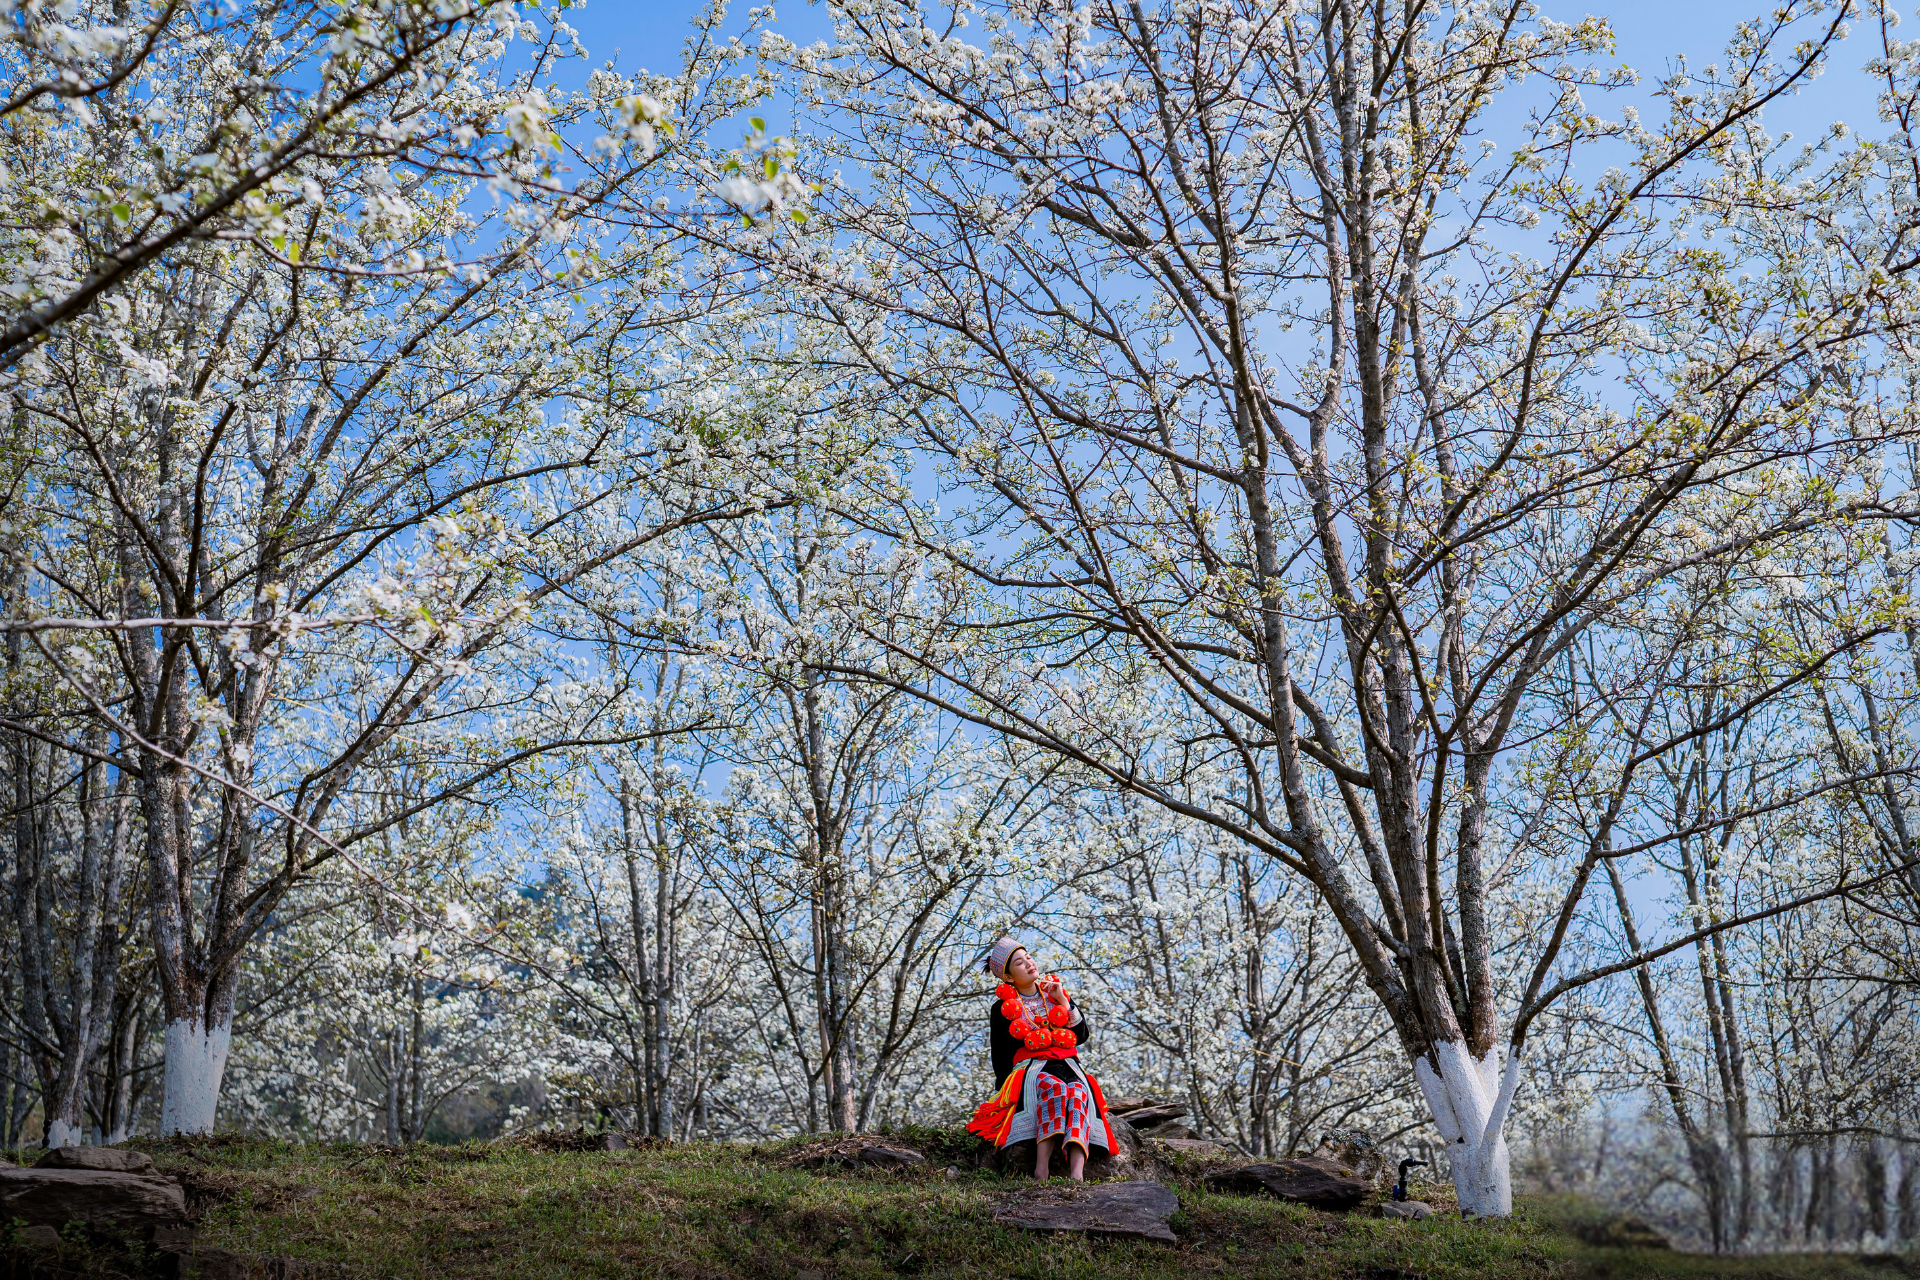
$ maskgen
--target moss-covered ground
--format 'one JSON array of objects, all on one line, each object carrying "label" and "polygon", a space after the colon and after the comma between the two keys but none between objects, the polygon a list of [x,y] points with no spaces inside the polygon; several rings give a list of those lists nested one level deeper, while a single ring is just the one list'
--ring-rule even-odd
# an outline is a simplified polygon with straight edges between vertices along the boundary
[{"label": "moss-covered ground", "polygon": [[759,1148],[697,1144],[608,1151],[550,1149],[566,1144],[513,1142],[408,1148],[288,1143],[234,1138],[137,1144],[188,1184],[204,1244],[242,1253],[338,1264],[345,1275],[376,1277],[776,1277],[780,1280],[847,1280],[899,1276],[1076,1280],[1094,1277],[1285,1277],[1303,1280],[1523,1280],[1674,1277],[1678,1280],[1883,1280],[1920,1274],[1913,1260],[1815,1256],[1721,1259],[1658,1251],[1594,1248],[1570,1234],[1567,1203],[1524,1200],[1511,1220],[1471,1223],[1446,1214],[1420,1223],[1382,1221],[1362,1212],[1336,1216],[1274,1201],[1208,1192],[1192,1168],[1164,1177],[1180,1196],[1175,1245],[1021,1232],[991,1225],[992,1206],[1019,1193],[1024,1181],[986,1171],[949,1172],[941,1144],[919,1135],[935,1159],[911,1172],[820,1172],[794,1167],[795,1146]]}]

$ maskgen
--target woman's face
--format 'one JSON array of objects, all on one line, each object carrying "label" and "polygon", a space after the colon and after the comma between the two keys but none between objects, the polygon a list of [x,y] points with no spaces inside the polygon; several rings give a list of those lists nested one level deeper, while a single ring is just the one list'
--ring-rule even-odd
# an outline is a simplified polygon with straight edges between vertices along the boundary
[{"label": "woman's face", "polygon": [[1016,950],[1009,959],[1005,970],[1009,981],[1019,990],[1024,993],[1033,989],[1040,975],[1036,964],[1025,948]]}]

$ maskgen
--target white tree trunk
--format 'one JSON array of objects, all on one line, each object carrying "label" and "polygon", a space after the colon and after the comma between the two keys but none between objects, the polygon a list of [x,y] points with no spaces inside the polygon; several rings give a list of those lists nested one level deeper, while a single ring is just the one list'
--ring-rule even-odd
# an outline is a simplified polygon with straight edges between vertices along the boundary
[{"label": "white tree trunk", "polygon": [[49,1122],[46,1134],[45,1147],[50,1150],[65,1147],[83,1145],[85,1141],[83,1129],[80,1125],[71,1123],[64,1119],[56,1118]]},{"label": "white tree trunk", "polygon": [[165,1054],[162,1109],[159,1132],[162,1137],[177,1133],[209,1134],[213,1129],[217,1103],[231,1040],[231,1021],[204,1029],[196,1019],[180,1019],[169,1022],[165,1029]]},{"label": "white tree trunk", "polygon": [[1473,1058],[1461,1042],[1442,1041],[1435,1044],[1430,1054],[1414,1060],[1414,1073],[1448,1148],[1451,1171],[1463,1215],[1471,1217],[1507,1216],[1513,1211],[1509,1151],[1504,1135],[1504,1123],[1518,1082],[1520,1058],[1512,1055],[1502,1073],[1498,1045],[1479,1060]]}]

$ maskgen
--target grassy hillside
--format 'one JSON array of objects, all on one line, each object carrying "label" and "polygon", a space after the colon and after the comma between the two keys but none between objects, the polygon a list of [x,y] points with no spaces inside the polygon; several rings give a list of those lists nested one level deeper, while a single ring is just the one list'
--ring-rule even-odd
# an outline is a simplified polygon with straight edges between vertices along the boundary
[{"label": "grassy hillside", "polygon": [[620,1152],[553,1150],[529,1142],[395,1149],[341,1145],[300,1145],[239,1139],[139,1144],[184,1181],[203,1216],[201,1242],[239,1252],[341,1264],[349,1274],[402,1277],[778,1277],[782,1280],[851,1280],[905,1275],[1031,1278],[1261,1276],[1335,1280],[1545,1280],[1549,1277],[1762,1277],[1850,1280],[1920,1274],[1899,1261],[1832,1258],[1749,1259],[1732,1262],[1654,1252],[1590,1248],[1565,1231],[1567,1205],[1528,1204],[1509,1222],[1469,1223],[1444,1217],[1412,1224],[1324,1214],[1268,1200],[1210,1194],[1191,1172],[1166,1177],[1181,1197],[1176,1246],[1023,1233],[990,1225],[991,1207],[1023,1184],[988,1172],[948,1173],[939,1141],[920,1136],[935,1158],[926,1168],[900,1173],[821,1173],[793,1167],[802,1147],[659,1146]]}]

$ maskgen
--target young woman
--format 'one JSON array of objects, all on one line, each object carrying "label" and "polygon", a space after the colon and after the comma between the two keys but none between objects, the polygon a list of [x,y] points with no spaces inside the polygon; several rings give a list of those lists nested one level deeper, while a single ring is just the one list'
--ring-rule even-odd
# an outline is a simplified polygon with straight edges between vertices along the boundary
[{"label": "young woman", "polygon": [[998,1148],[1029,1140],[1036,1142],[1035,1180],[1046,1181],[1055,1145],[1063,1145],[1070,1179],[1083,1180],[1085,1162],[1093,1148],[1110,1155],[1116,1147],[1099,1083],[1079,1065],[1077,1049],[1090,1038],[1088,1025],[1057,976],[1042,975],[1029,952],[1014,939],[1003,936],[986,955],[986,971],[999,980],[990,1014],[990,1053],[996,1078],[996,1093],[980,1106],[967,1129]]}]

